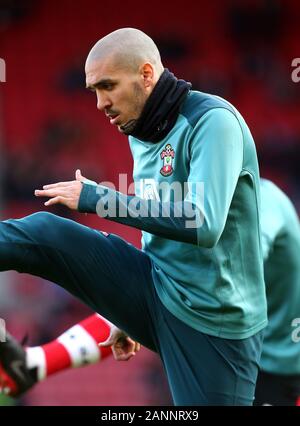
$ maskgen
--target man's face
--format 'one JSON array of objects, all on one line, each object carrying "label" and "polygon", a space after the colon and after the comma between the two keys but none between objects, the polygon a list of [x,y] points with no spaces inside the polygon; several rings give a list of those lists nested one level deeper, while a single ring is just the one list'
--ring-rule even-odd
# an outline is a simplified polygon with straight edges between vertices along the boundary
[{"label": "man's face", "polygon": [[105,113],[111,124],[118,126],[119,131],[125,134],[129,134],[133,129],[136,121],[139,117],[149,94],[144,84],[143,75],[138,72],[117,66],[111,58],[106,60],[87,62],[86,67],[86,87],[95,92],[97,97],[97,108]]}]

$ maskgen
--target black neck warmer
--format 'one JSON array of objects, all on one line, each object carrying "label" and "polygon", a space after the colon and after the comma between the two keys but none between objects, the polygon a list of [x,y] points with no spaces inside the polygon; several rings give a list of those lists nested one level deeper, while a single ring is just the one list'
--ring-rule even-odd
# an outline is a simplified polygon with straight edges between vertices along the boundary
[{"label": "black neck warmer", "polygon": [[177,119],[181,105],[185,99],[188,93],[191,88],[191,84],[183,80],[179,80],[167,69],[165,69],[146,102],[141,114],[137,121],[133,131],[129,134],[143,141],[156,143],[163,139],[167,135],[174,125]]}]

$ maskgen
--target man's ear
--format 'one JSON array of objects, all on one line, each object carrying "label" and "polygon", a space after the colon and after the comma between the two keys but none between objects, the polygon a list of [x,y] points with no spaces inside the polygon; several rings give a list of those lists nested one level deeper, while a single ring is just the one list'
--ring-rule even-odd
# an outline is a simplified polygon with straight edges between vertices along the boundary
[{"label": "man's ear", "polygon": [[142,65],[141,70],[141,74],[145,88],[152,88],[154,84],[154,70],[153,66],[150,63],[146,63]]}]

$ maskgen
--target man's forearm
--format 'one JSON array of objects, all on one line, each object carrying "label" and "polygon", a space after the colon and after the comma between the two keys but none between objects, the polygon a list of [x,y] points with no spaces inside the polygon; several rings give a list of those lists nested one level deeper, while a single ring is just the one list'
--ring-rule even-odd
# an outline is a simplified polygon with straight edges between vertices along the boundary
[{"label": "man's forearm", "polygon": [[116,222],[140,229],[158,236],[165,238],[197,245],[197,227],[201,225],[200,220],[200,216],[192,203],[187,201],[175,202],[163,202],[155,200],[145,200],[136,196],[129,196],[104,187],[84,184],[80,197],[78,210],[81,212],[96,213],[100,216]]}]

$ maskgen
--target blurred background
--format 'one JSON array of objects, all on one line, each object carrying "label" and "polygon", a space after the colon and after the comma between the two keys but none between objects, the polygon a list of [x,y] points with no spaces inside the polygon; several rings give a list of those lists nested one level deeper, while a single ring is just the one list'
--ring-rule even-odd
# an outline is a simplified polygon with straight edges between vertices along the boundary
[{"label": "blurred background", "polygon": [[[96,108],[96,96],[85,89],[84,64],[87,53],[97,40],[113,30],[123,27],[135,27],[144,31],[154,39],[160,49],[164,65],[178,77],[191,81],[195,89],[225,97],[239,109],[248,123],[256,142],[262,176],[270,178],[286,192],[300,210],[300,84],[292,81],[292,60],[300,57],[300,4],[298,0],[221,0],[182,2],[182,0],[141,2],[136,0],[107,2],[100,0],[0,0],[0,57],[6,62],[6,83],[0,83],[0,194],[1,218],[17,218],[45,208],[40,200],[34,200],[33,191],[47,183],[73,179],[75,169],[80,168],[84,176],[96,181],[113,181],[118,188],[118,175],[126,172],[131,183],[132,162],[126,137],[119,134]],[[17,403],[21,405],[157,405],[170,404],[170,398],[159,360],[155,354],[143,349],[135,359],[128,363],[117,363],[112,359],[106,359],[103,363],[78,370],[71,370],[52,377],[37,386]],[[19,339],[28,333],[30,346],[45,343],[91,313],[89,309],[58,287],[31,276],[10,272],[0,274],[0,317],[6,320],[7,329]],[[74,214],[65,209],[57,207],[51,211],[74,219],[89,226],[118,234],[139,247],[141,242],[139,232],[124,226],[102,220],[95,216]]]}]

